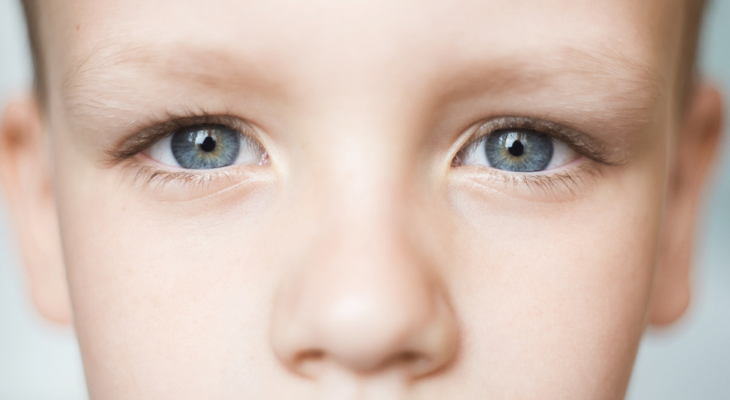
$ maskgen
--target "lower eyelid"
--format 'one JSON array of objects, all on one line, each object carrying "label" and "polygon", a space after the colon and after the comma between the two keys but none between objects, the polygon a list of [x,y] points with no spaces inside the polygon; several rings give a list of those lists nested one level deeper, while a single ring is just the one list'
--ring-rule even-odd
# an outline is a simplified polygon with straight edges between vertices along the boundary
[{"label": "lower eyelid", "polygon": [[527,173],[518,173],[473,165],[455,169],[455,182],[470,192],[481,195],[486,195],[485,201],[491,201],[492,193],[499,193],[515,198],[532,202],[559,202],[568,201],[584,194],[594,187],[597,180],[603,173],[599,165],[587,157],[582,156],[567,165],[551,171],[547,171]]},{"label": "lower eyelid", "polygon": [[225,192],[239,193],[243,191],[249,193],[264,185],[270,186],[274,177],[271,170],[252,169],[250,165],[238,165],[239,168],[230,168],[212,169],[189,172],[183,169],[177,170],[162,169],[155,166],[138,161],[130,160],[133,164],[127,165],[128,171],[122,178],[143,195],[153,200],[165,203],[170,202],[179,203],[211,198]]}]

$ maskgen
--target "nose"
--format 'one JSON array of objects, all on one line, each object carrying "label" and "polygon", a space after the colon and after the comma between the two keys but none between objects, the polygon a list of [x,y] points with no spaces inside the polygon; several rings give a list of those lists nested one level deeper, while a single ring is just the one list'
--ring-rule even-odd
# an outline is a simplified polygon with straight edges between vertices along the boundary
[{"label": "nose", "polygon": [[[306,377],[316,378],[333,369],[359,375],[370,375],[393,370],[408,379],[418,378],[440,369],[449,362],[454,355],[457,343],[457,325],[443,286],[435,276],[433,266],[407,241],[387,233],[376,235],[372,229],[347,229],[347,234],[340,233],[327,236],[311,249],[281,284],[275,300],[271,336],[273,349],[278,358],[291,370]],[[391,228],[381,232],[393,232]]]}]

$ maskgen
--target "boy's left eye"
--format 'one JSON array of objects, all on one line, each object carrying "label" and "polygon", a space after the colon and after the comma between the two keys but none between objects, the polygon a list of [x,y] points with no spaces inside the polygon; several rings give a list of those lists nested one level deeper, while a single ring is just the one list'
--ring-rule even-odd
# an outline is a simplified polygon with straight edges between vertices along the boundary
[{"label": "boy's left eye", "polygon": [[265,154],[264,150],[254,140],[243,135],[237,131],[224,125],[212,124],[208,125],[197,125],[181,128],[174,133],[158,141],[142,153],[165,165],[187,169],[209,169],[220,168],[235,164],[260,164]]},{"label": "boy's left eye", "polygon": [[462,151],[459,160],[459,165],[480,165],[510,172],[537,172],[559,168],[579,158],[579,154],[563,142],[552,138],[545,134],[526,129],[501,129],[493,132],[480,138]]}]

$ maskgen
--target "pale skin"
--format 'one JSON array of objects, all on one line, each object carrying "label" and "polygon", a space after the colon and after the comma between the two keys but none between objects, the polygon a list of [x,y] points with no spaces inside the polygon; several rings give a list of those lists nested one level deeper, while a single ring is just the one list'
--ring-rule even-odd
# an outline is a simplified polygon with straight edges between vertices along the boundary
[{"label": "pale skin", "polygon": [[[34,301],[41,313],[55,322],[72,324],[78,335],[90,396],[95,399],[269,398],[273,399],[619,399],[624,397],[640,338],[648,325],[671,323],[683,313],[689,301],[691,245],[695,218],[721,129],[722,103],[715,88],[697,83],[683,102],[678,82],[683,2],[662,0],[329,1],[193,1],[76,0],[42,3],[40,17],[49,93],[43,110],[31,99],[17,99],[7,107],[0,132],[0,169],[18,230]],[[164,163],[165,146],[120,156],[146,132],[173,117],[199,118],[202,113],[236,129],[259,145],[255,160],[210,170],[191,170]],[[572,131],[563,166],[537,172],[505,172],[466,157],[463,149],[491,125],[511,128],[518,118]]]}]

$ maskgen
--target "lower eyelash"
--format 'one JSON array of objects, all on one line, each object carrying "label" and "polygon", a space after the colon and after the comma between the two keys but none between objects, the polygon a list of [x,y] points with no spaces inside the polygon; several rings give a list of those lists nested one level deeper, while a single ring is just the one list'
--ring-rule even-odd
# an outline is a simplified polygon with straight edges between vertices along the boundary
[{"label": "lower eyelash", "polygon": [[215,180],[224,179],[229,179],[230,183],[233,184],[236,176],[235,168],[227,168],[212,172],[201,172],[167,171],[154,166],[146,165],[136,159],[130,159],[131,165],[126,166],[129,172],[125,177],[133,174],[132,179],[134,183],[141,183],[142,187],[145,189],[155,186],[155,188],[160,189],[169,184],[176,183],[198,187],[204,187],[209,183]]},{"label": "lower eyelash", "polygon": [[488,173],[483,173],[482,176],[491,181],[497,181],[501,184],[508,185],[515,189],[519,189],[518,185],[522,185],[528,189],[531,195],[542,196],[551,196],[555,198],[562,198],[567,193],[573,196],[580,194],[583,189],[587,186],[589,180],[596,180],[601,174],[600,170],[593,165],[586,165],[587,163],[583,164],[571,169],[549,174],[513,174],[490,168]]}]

